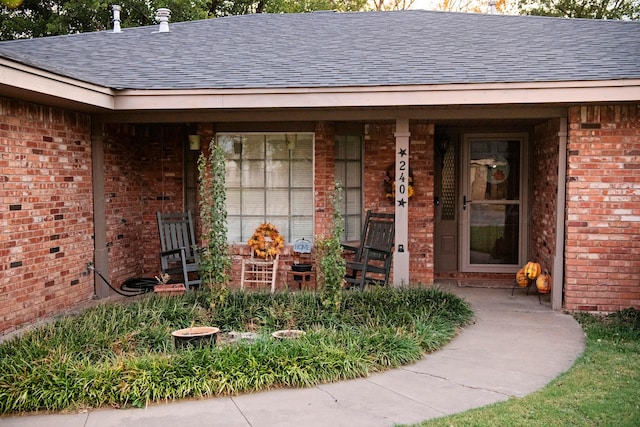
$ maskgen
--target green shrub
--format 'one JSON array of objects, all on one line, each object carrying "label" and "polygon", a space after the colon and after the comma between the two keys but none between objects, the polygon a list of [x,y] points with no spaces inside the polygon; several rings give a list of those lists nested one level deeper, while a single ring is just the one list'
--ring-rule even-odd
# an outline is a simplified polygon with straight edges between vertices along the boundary
[{"label": "green shrub", "polygon": [[[131,303],[104,303],[75,317],[67,317],[25,333],[22,337],[9,340],[0,345],[0,413],[42,410],[59,410],[106,406],[144,406],[150,402],[195,397],[228,395],[278,387],[307,387],[315,384],[359,377],[415,361],[425,353],[435,350],[453,337],[459,327],[468,322],[472,314],[468,305],[456,297],[434,288],[376,288],[362,292],[343,292],[339,311],[325,308],[320,293],[249,293],[233,291],[228,294],[225,304],[210,311],[208,291],[190,292],[181,297],[148,296]],[[226,331],[254,331],[260,335],[254,343],[240,342],[195,349],[176,350],[169,333],[191,325],[215,325]],[[298,340],[274,340],[270,335],[275,329],[304,329],[307,333]]]}]

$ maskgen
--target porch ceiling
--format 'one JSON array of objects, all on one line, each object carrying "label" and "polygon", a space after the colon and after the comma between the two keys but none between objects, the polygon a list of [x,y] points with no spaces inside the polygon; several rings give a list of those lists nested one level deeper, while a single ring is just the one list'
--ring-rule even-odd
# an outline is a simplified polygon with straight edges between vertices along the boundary
[{"label": "porch ceiling", "polygon": [[181,111],[177,110],[157,111],[142,111],[112,112],[94,115],[96,119],[105,123],[161,123],[210,122],[243,122],[247,123],[264,122],[347,121],[386,122],[394,121],[396,117],[405,117],[413,121],[422,121],[448,127],[462,126],[488,128],[499,124],[502,128],[507,121],[514,126],[524,126],[554,117],[567,117],[567,105],[481,105],[462,108],[458,106],[395,108],[366,108],[264,109],[257,111],[245,109],[235,110],[230,109]]}]

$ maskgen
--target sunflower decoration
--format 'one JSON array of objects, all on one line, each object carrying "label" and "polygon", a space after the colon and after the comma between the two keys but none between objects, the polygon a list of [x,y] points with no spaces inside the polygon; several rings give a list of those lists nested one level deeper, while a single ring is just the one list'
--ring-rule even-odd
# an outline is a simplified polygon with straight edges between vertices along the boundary
[{"label": "sunflower decoration", "polygon": [[[395,164],[392,164],[387,168],[383,184],[386,198],[395,199]],[[413,197],[415,193],[413,175],[410,169],[407,177],[401,177],[401,180],[407,182],[407,198]]]},{"label": "sunflower decoration", "polygon": [[273,258],[279,254],[284,245],[284,239],[273,224],[269,223],[264,223],[257,227],[254,233],[248,242],[249,246],[253,249],[254,253],[260,258],[266,259]]}]

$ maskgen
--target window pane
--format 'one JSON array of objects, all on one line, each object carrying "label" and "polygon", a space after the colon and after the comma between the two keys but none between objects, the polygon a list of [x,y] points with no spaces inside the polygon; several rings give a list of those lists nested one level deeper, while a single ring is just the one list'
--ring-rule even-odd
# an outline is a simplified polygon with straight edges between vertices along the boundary
[{"label": "window pane", "polygon": [[346,176],[347,174],[346,185],[348,187],[361,187],[361,167],[360,169],[361,164],[358,162],[349,162],[345,164],[347,169]]},{"label": "window pane", "polygon": [[239,217],[234,217],[230,216],[227,218],[228,238],[228,242],[242,242],[241,231],[241,221]]},{"label": "window pane", "polygon": [[345,217],[345,234],[344,241],[358,241],[360,238],[362,224],[361,226],[361,218],[358,214],[358,216],[349,216]]},{"label": "window pane", "polygon": [[265,215],[265,209],[264,190],[261,189],[257,190],[245,189],[242,193],[242,213],[244,216],[259,215]]},{"label": "window pane", "polygon": [[291,235],[289,241],[293,242],[299,239],[304,238],[307,240],[313,241],[313,223],[312,219],[307,217],[308,218],[292,218],[291,223]]},{"label": "window pane", "polygon": [[241,212],[241,204],[240,189],[227,189],[226,196],[226,208],[228,216],[236,215],[240,216]]},{"label": "window pane", "polygon": [[471,146],[470,173],[472,197],[473,201],[490,200],[519,200],[520,176],[520,140],[496,140],[494,141],[472,141]]},{"label": "window pane", "polygon": [[264,135],[247,135],[244,139],[243,137],[244,142],[242,148],[242,158],[247,159],[264,159]]},{"label": "window pane", "polygon": [[361,146],[361,139],[358,135],[357,137],[352,136],[350,137],[346,137],[345,152],[345,159],[350,160],[360,160],[362,151]]},{"label": "window pane", "polygon": [[346,159],[345,150],[346,141],[345,143],[345,137],[343,137],[337,136],[335,142],[335,149],[334,153],[336,159]]},{"label": "window pane", "polygon": [[266,216],[287,216],[289,213],[289,191],[286,189],[282,190],[268,190],[266,194],[267,195],[266,212]]},{"label": "window pane", "polygon": [[288,167],[288,161],[272,161],[266,160],[267,167],[266,182],[265,184],[267,188],[288,188],[289,184]]},{"label": "window pane", "polygon": [[233,187],[240,187],[241,183],[241,167],[239,161],[230,160],[226,162],[226,166],[225,183],[228,188]]},{"label": "window pane", "polygon": [[291,190],[291,214],[294,216],[307,216],[311,218],[313,214],[313,209],[314,207],[313,198],[310,190]]},{"label": "window pane", "polygon": [[313,154],[313,134],[297,134],[295,143],[295,147],[291,151],[291,159],[303,159],[311,162]]},{"label": "window pane", "polygon": [[471,205],[470,219],[471,223],[470,242],[471,264],[518,264],[519,219],[518,205],[512,204],[502,205],[475,203]]},{"label": "window pane", "polygon": [[243,168],[242,175],[242,187],[264,187],[264,168],[265,166],[264,161],[244,161],[242,167]]},{"label": "window pane", "polygon": [[345,191],[345,203],[346,215],[358,215],[362,212],[361,207],[361,199],[360,195],[361,193],[360,189],[350,189]]},{"label": "window pane", "polygon": [[335,180],[341,183],[344,187],[346,180],[346,175],[345,168],[340,167],[336,167],[335,174]]},{"label": "window pane", "polygon": [[291,175],[292,173],[291,181],[292,187],[307,187],[311,188],[313,185],[313,176],[312,163],[310,162],[294,161],[291,165]]},{"label": "window pane", "polygon": [[239,159],[242,152],[242,137],[238,135],[223,135],[218,138],[218,144],[222,147],[224,152],[227,159]]},{"label": "window pane", "polygon": [[295,138],[292,136],[288,136],[283,134],[281,135],[267,136],[267,153],[266,158],[271,159],[282,159],[287,160],[289,157],[289,144],[294,142]]}]

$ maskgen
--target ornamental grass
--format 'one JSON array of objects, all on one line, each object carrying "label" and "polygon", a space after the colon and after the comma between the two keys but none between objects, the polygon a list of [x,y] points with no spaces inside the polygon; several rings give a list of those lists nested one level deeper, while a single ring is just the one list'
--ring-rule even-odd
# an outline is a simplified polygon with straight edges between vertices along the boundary
[{"label": "ornamental grass", "polygon": [[[135,301],[102,304],[73,317],[66,317],[34,329],[0,344],[0,411],[4,414],[44,410],[55,411],[103,407],[142,407],[150,403],[186,398],[224,396],[283,387],[309,387],[316,384],[362,377],[415,361],[449,341],[473,317],[470,307],[458,297],[435,288],[414,288],[400,289],[379,288],[365,291],[345,292],[340,310],[334,311],[323,308],[320,294],[308,292],[268,294],[231,291],[223,305],[211,311],[207,292],[190,292],[180,297],[145,296]],[[259,337],[254,341],[223,342],[203,348],[176,349],[170,335],[172,331],[193,326],[218,326],[223,331],[253,331]],[[277,340],[271,337],[271,332],[282,329],[302,329],[307,333],[295,340]]]}]

